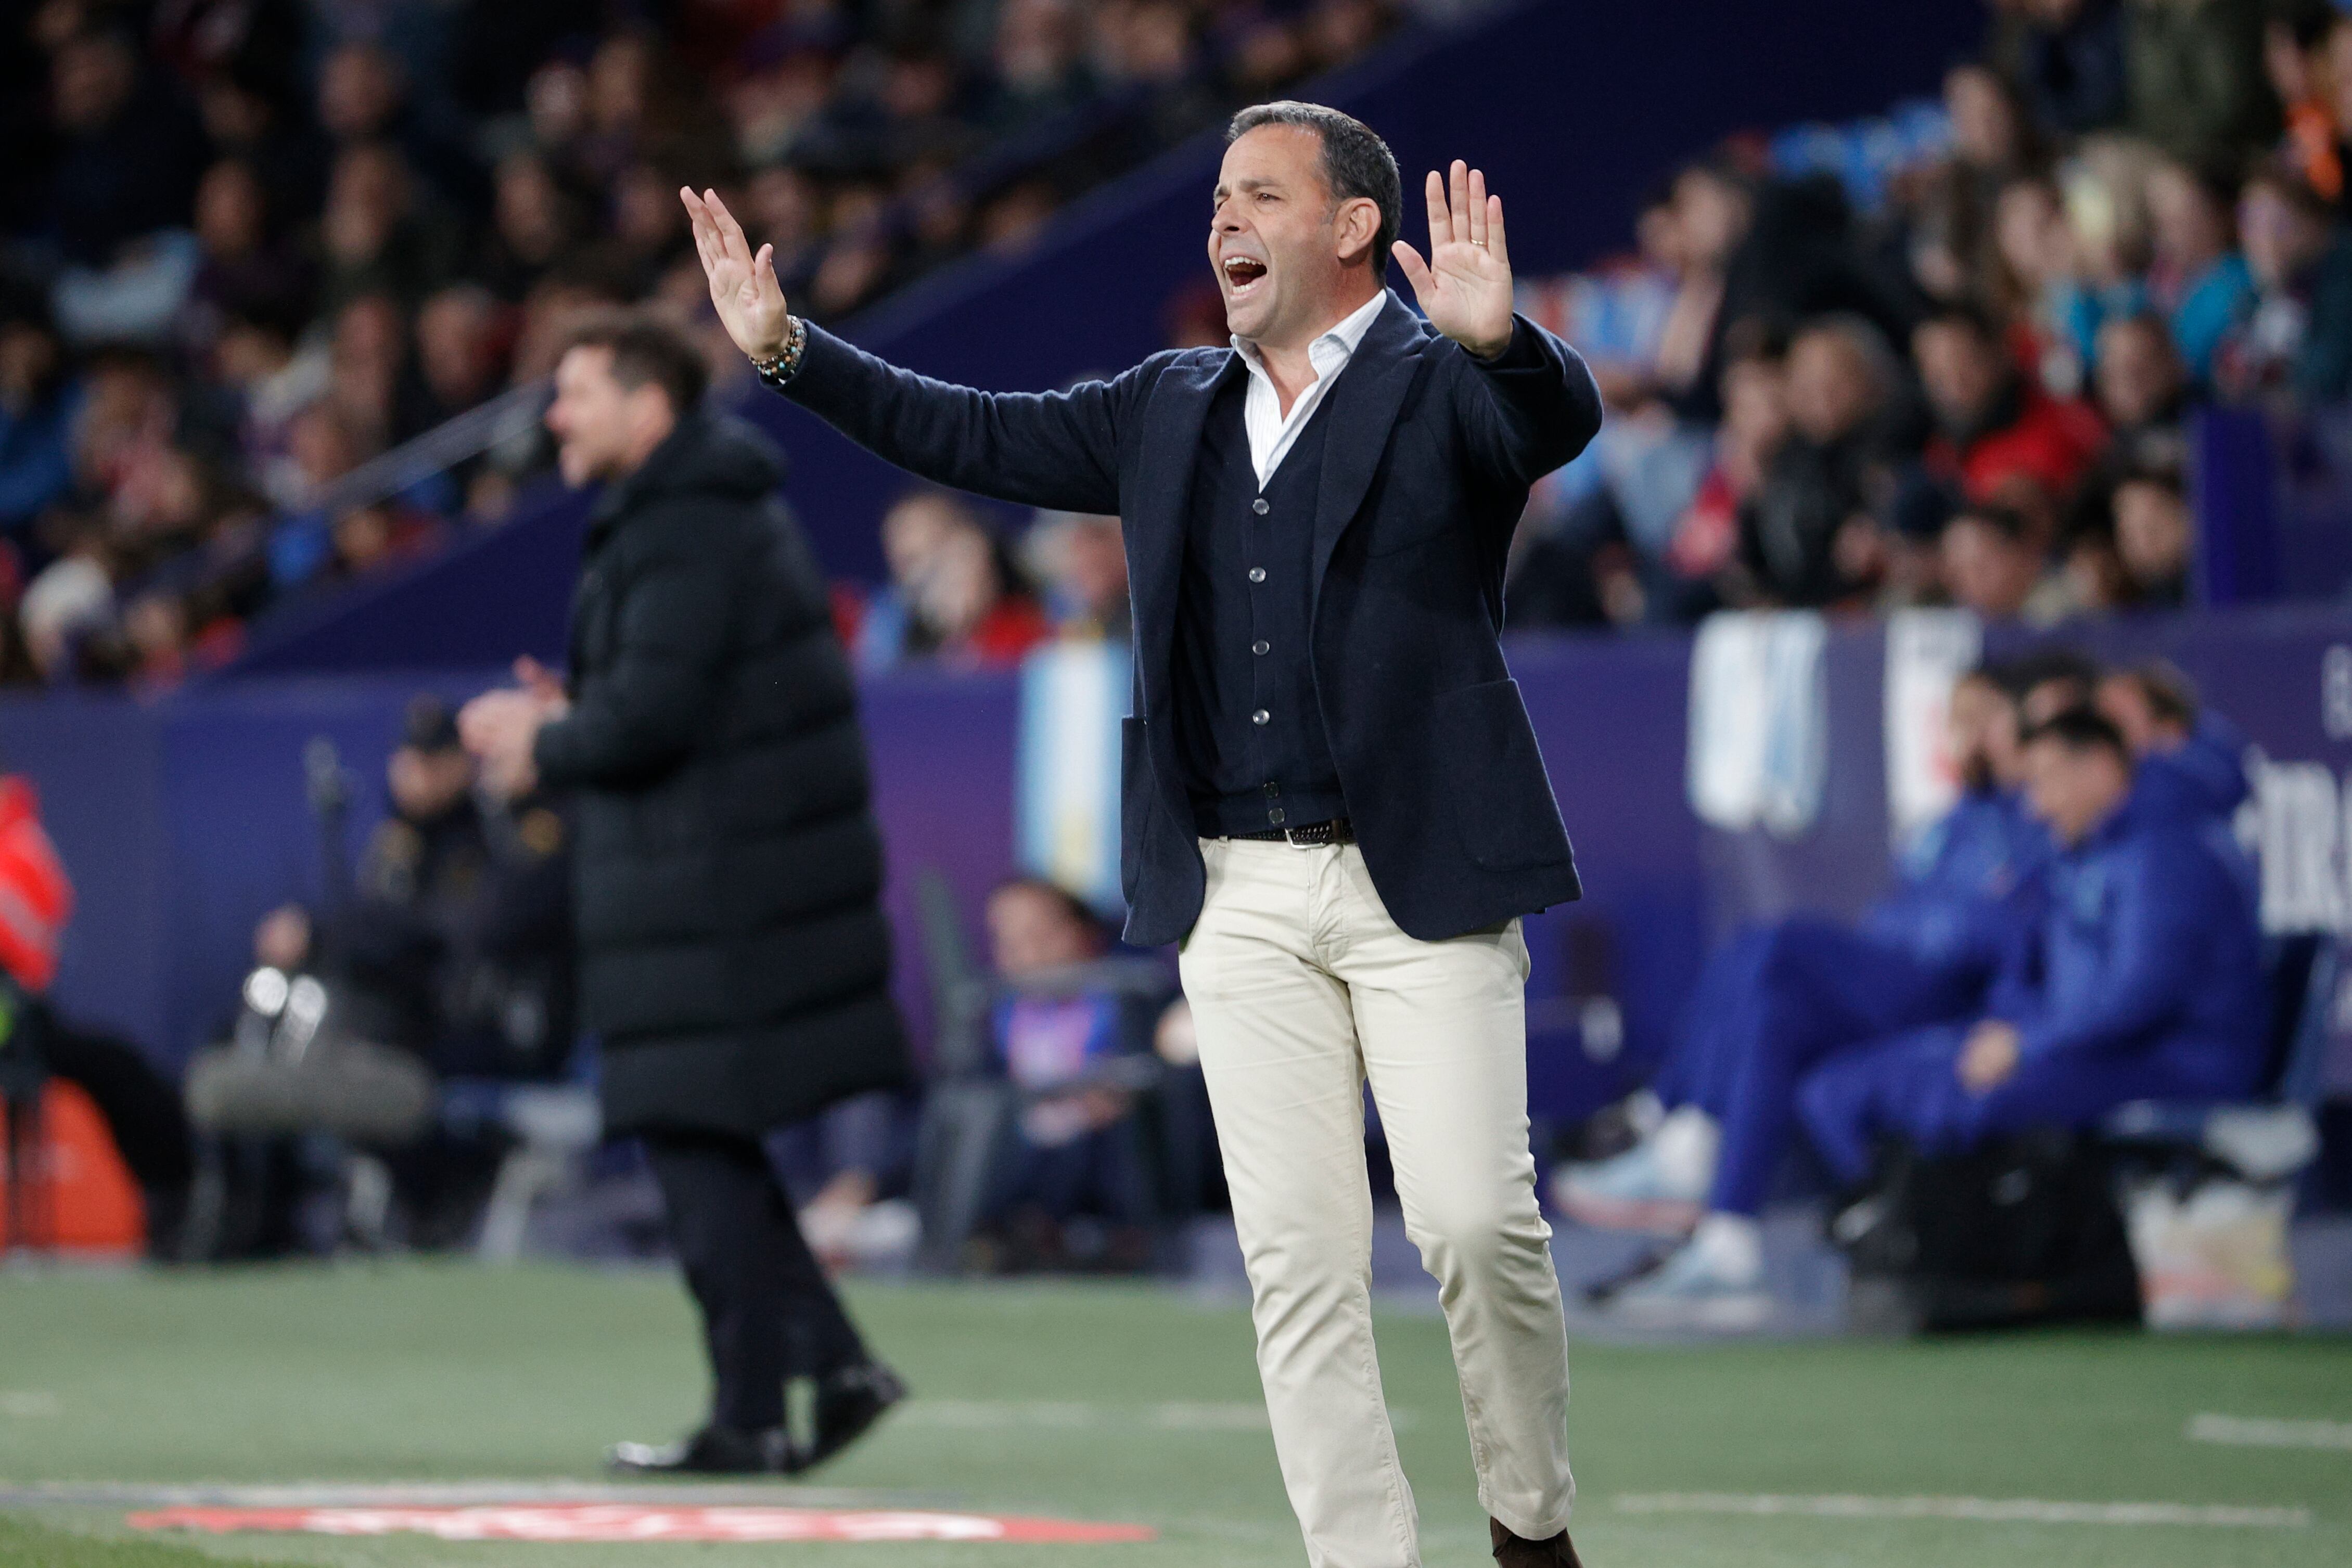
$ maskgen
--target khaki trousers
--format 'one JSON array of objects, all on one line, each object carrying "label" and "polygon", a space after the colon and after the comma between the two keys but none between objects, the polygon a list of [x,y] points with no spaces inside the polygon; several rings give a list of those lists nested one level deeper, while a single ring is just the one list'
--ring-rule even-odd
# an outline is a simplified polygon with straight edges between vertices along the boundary
[{"label": "khaki trousers", "polygon": [[1518,922],[1433,944],[1410,938],[1390,919],[1357,848],[1205,839],[1206,903],[1180,957],[1253,1293],[1259,1365],[1284,1479],[1315,1568],[1417,1568],[1416,1514],[1383,1400],[1370,1316],[1370,1197],[1363,1151],[1363,1087],[1368,1082],[1389,1144],[1407,1229],[1441,1288],[1482,1501],[1492,1516],[1520,1536],[1540,1540],[1565,1529],[1573,1498],[1565,1427],[1569,1385],[1561,1297],[1535,1190],[1526,1105],[1524,988],[1528,961]]}]

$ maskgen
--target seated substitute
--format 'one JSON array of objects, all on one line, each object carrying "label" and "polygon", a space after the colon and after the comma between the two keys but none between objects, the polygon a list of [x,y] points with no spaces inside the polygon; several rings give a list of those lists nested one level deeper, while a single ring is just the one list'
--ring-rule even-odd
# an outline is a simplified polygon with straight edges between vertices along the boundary
[{"label": "seated substitute", "polygon": [[2136,793],[2151,804],[2169,806],[2186,815],[2229,819],[2251,794],[2242,759],[2249,742],[2229,720],[2200,705],[2195,687],[2178,668],[2161,660],[2107,674],[2097,685],[2095,706],[2124,737],[2137,761]]},{"label": "seated substitute", "polygon": [[1706,966],[1684,1030],[1655,1081],[1654,1093],[1670,1110],[1654,1133],[1612,1160],[1564,1168],[1552,1187],[1559,1208],[1587,1225],[1682,1234],[1714,1214],[1700,1256],[1724,1254],[1711,1272],[1749,1288],[1761,1267],[1754,1223],[1791,1125],[1793,1084],[1808,1065],[1899,1029],[1966,1015],[1976,1007],[2022,919],[2017,904],[2032,866],[2047,852],[2047,836],[2016,801],[2018,703],[2005,671],[1980,667],[1959,679],[1949,705],[1949,745],[1964,785],[1953,810],[1921,834],[1900,863],[1901,881],[1851,926],[1821,916],[1800,915],[1742,934]]},{"label": "seated substitute", "polygon": [[2256,904],[2238,849],[2221,822],[2187,819],[2135,787],[2135,763],[2120,732],[2095,711],[2065,712],[2029,733],[2024,749],[2029,801],[2060,844],[2044,874],[2047,894],[2038,929],[1998,982],[1985,1017],[1970,1025],[1946,1025],[1901,1035],[1818,1069],[1799,1088],[1800,1114],[1814,1145],[1840,1181],[1859,1186],[1871,1173],[1876,1143],[1898,1135],[1929,1156],[1961,1153],[1990,1138],[2039,1125],[2087,1126],[2118,1105],[2139,1099],[2231,1099],[2252,1092],[2262,1071],[2266,1002]]}]

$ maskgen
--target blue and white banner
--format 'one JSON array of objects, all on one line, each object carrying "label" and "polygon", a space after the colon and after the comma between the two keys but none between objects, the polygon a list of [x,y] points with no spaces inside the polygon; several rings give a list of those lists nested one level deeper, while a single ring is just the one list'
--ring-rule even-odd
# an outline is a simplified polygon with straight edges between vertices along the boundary
[{"label": "blue and white banner", "polygon": [[1075,643],[1047,646],[1030,655],[1024,666],[1016,771],[1016,857],[1023,871],[1048,878],[1100,908],[1114,910],[1121,904],[1119,873],[1120,721],[1129,710],[1131,666],[1129,648],[1122,643]]},{"label": "blue and white banner", "polygon": [[1951,694],[1958,680],[1981,660],[1983,638],[1981,622],[1969,611],[1906,609],[1890,615],[1886,628],[1884,722],[1890,841],[1899,852],[1922,830],[1951,810],[1960,792],[1958,761],[1950,753],[1948,728]]},{"label": "blue and white banner", "polygon": [[1828,632],[1821,615],[1808,612],[1731,612],[1711,616],[1699,631],[1691,663],[1687,790],[1691,808],[1706,823],[1733,832],[1760,826],[1780,839],[1796,839],[1810,831],[1819,814],[1827,768],[1828,703],[1823,655]]}]

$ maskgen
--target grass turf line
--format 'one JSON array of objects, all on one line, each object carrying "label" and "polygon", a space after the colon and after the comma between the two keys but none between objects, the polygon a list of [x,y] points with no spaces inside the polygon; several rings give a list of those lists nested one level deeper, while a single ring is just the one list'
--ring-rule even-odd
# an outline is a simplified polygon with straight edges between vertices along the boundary
[{"label": "grass turf line", "polygon": [[105,1541],[40,1527],[17,1517],[0,1514],[0,1563],[11,1568],[263,1568],[249,1558],[239,1563],[164,1540]]},{"label": "grass turf line", "polygon": [[[2313,1567],[2352,1561],[2352,1487],[2342,1453],[2221,1448],[2186,1437],[2197,1413],[2276,1419],[2340,1418],[2352,1406],[2352,1341],[2056,1334],[1917,1344],[1867,1343],[1672,1349],[1577,1346],[1571,1423],[1583,1495],[1574,1529],[1587,1560],[1676,1568],[1736,1561],[1758,1568],[1953,1568],[2000,1560],[2063,1568]],[[0,1278],[0,1482],[594,1479],[604,1442],[675,1435],[697,1417],[704,1385],[689,1309],[673,1278],[658,1272],[403,1264],[239,1271],[138,1279],[25,1275]],[[908,1411],[812,1481],[827,1491],[939,1494],[959,1508],[1150,1523],[1163,1535],[1154,1545],[1044,1549],[927,1544],[792,1546],[794,1567],[945,1568],[1067,1558],[1073,1568],[1193,1564],[1295,1568],[1302,1554],[1264,1430],[1164,1418],[1166,1406],[1228,1412],[1258,1400],[1246,1311],[1139,1286],[1040,1285],[863,1287],[852,1301],[873,1343],[949,1420]],[[2310,1529],[2273,1531],[1629,1513],[1612,1498],[1673,1492],[1962,1497],[2313,1509]],[[226,1559],[337,1568],[772,1567],[776,1546],[576,1545],[258,1535],[151,1540],[177,1556],[87,1558],[88,1568],[188,1568]],[[1380,1323],[1385,1374],[1433,1565],[1484,1562],[1485,1542],[1442,1322],[1392,1314]],[[36,1516],[109,1550],[125,1536],[119,1511],[73,1507]]]}]

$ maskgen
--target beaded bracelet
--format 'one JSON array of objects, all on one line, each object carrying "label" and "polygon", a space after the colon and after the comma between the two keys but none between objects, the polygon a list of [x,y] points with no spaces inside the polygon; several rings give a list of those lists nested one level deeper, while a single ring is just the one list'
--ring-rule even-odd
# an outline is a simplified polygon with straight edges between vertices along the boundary
[{"label": "beaded bracelet", "polygon": [[783,347],[778,354],[767,360],[754,360],[752,363],[759,379],[772,389],[782,392],[799,371],[807,343],[807,328],[803,319],[793,315],[787,318],[787,333]]}]

